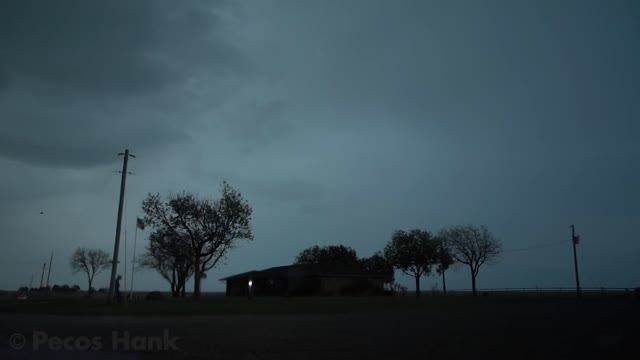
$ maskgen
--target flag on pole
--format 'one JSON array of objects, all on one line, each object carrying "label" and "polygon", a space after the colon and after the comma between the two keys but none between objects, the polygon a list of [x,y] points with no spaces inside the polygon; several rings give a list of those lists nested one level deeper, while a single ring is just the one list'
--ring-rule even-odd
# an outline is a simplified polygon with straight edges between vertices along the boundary
[{"label": "flag on pole", "polygon": [[145,225],[142,219],[138,218],[137,219],[137,228],[142,229],[140,230],[144,230],[145,226]]}]

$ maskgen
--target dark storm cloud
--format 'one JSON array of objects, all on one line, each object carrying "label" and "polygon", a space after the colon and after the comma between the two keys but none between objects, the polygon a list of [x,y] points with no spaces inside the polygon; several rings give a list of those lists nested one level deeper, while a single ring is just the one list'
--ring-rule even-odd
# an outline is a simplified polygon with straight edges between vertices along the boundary
[{"label": "dark storm cloud", "polygon": [[190,117],[192,94],[189,90],[192,79],[230,79],[248,69],[246,59],[231,45],[224,40],[219,12],[224,10],[224,2],[118,1],[4,1],[0,7],[0,41],[3,45],[0,67],[0,120],[3,130],[0,136],[0,156],[50,166],[85,167],[112,161],[112,152],[135,142],[139,149],[165,145],[185,138],[188,126],[180,125],[194,121]]},{"label": "dark storm cloud", "polygon": [[[0,11],[1,35],[4,51],[2,59],[2,67],[25,77],[49,84],[58,91],[69,90],[84,94],[89,93],[99,95],[125,95],[158,90],[197,72],[198,68],[206,66],[209,70],[220,73],[233,70],[234,66],[240,59],[234,49],[219,38],[219,20],[213,8],[204,8],[205,2],[190,1],[178,3],[165,1],[84,1],[80,0],[60,2],[28,1],[4,1]],[[207,5],[219,3],[214,1]],[[48,91],[51,87],[42,90]]]}]

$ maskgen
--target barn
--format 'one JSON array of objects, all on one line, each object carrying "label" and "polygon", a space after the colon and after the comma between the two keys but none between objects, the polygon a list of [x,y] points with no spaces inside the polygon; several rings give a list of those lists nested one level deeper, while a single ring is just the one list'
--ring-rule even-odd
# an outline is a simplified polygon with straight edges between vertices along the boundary
[{"label": "barn", "polygon": [[310,295],[375,295],[384,293],[384,284],[392,279],[394,274],[368,273],[356,267],[341,266],[333,265],[305,264],[303,265],[293,265],[274,267],[262,270],[256,270],[229,276],[219,280],[226,282],[226,296],[233,296],[283,296]]}]

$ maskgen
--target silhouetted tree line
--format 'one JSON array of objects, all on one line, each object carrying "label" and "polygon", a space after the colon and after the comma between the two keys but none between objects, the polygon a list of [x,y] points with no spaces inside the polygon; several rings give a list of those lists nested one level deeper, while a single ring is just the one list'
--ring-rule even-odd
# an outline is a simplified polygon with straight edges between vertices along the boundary
[{"label": "silhouetted tree line", "polygon": [[358,258],[356,251],[350,247],[342,245],[330,245],[321,247],[316,245],[303,250],[295,259],[294,264],[319,264],[331,266],[340,266],[359,270],[366,273],[375,274],[387,274],[391,276],[387,283],[393,283],[394,279],[393,275],[394,271],[392,264],[387,261],[381,252],[375,252],[372,256],[363,258]]},{"label": "silhouetted tree line", "polygon": [[[315,246],[303,250],[295,259],[295,264],[320,264],[358,267],[363,270],[373,273],[392,273],[396,269],[407,275],[412,276],[415,280],[415,290],[416,296],[420,296],[420,278],[435,273],[442,277],[443,291],[446,295],[446,280],[445,273],[454,264],[458,263],[468,267],[471,277],[473,295],[477,295],[476,286],[476,279],[482,265],[494,263],[498,258],[501,252],[501,244],[485,226],[462,225],[448,227],[442,230],[436,235],[427,230],[420,229],[404,230],[395,231],[383,251],[379,251],[370,257],[359,259],[354,249],[343,245]],[[400,291],[402,286],[393,283],[393,277],[388,285],[396,291]]]},{"label": "silhouetted tree line", "polygon": [[33,288],[29,289],[30,288],[25,286],[20,288],[19,287],[18,292],[27,292],[29,291],[34,292],[40,291],[63,292],[77,292],[81,291],[80,285],[76,285],[70,286],[66,284],[65,284],[63,285],[55,285],[48,287],[37,288]]},{"label": "silhouetted tree line", "polygon": [[[164,199],[158,194],[149,194],[142,204],[144,223],[152,228],[145,254],[138,261],[143,267],[155,270],[169,283],[174,297],[185,296],[187,282],[193,278],[193,298],[200,298],[202,279],[206,278],[206,272],[223,262],[231,249],[238,247],[240,240],[253,240],[250,223],[253,210],[239,191],[223,181],[219,198],[200,198],[192,193],[173,194]],[[355,267],[370,273],[393,274],[395,269],[415,278],[416,295],[420,296],[420,277],[438,273],[442,280],[443,290],[446,294],[446,272],[453,264],[460,264],[469,268],[473,294],[477,295],[476,280],[482,266],[497,261],[501,252],[501,244],[485,226],[458,225],[443,229],[436,234],[424,229],[398,230],[393,233],[390,240],[383,249],[366,258],[358,258],[355,250],[344,245],[314,246],[302,251],[295,259],[296,264],[331,264]],[[393,277],[388,286],[393,288]],[[80,268],[87,273],[86,267]]]}]

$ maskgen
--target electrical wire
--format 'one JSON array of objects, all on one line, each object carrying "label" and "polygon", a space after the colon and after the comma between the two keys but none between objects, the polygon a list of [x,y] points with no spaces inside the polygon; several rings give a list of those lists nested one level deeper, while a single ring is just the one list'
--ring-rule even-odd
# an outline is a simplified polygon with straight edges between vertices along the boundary
[{"label": "electrical wire", "polygon": [[558,246],[563,246],[572,241],[568,240],[560,241],[555,241],[542,243],[538,243],[538,244],[533,246],[522,248],[506,249],[502,251],[503,253],[514,252],[520,252],[533,250],[551,247]]}]

